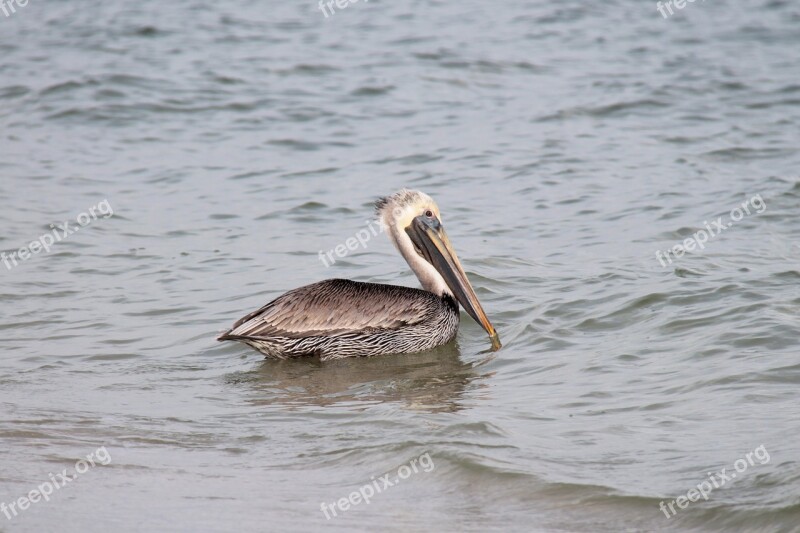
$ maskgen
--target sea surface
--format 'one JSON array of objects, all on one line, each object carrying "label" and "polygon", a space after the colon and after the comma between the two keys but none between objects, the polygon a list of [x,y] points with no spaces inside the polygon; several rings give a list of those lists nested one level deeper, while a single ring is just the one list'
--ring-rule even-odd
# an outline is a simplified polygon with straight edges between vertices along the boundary
[{"label": "sea surface", "polygon": [[[503,532],[800,531],[800,4],[786,0],[691,2],[664,18],[654,2],[365,0],[324,15],[315,1],[30,1],[0,19],[0,269],[0,506],[0,532],[318,532]],[[374,200],[404,187],[422,190],[437,199],[445,228],[505,346],[494,353],[484,331],[464,313],[457,340],[431,352],[366,359],[270,361],[243,345],[215,341],[234,321],[290,289],[330,277],[419,286],[406,264],[380,232],[327,267],[319,257],[371,226]]]}]

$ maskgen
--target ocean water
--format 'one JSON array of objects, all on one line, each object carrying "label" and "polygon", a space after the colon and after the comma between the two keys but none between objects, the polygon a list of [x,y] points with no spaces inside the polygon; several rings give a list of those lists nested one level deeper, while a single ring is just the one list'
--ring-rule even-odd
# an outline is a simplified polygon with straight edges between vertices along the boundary
[{"label": "ocean water", "polygon": [[[800,53],[800,5],[779,0],[693,2],[664,18],[653,2],[363,1],[324,15],[314,1],[108,2],[30,0],[7,17],[0,11],[0,277],[0,531],[549,531],[568,532],[673,531],[800,532]],[[444,225],[504,346],[493,353],[483,330],[464,313],[457,341],[430,352],[367,359],[267,361],[246,346],[214,340],[237,319],[290,289],[330,277],[414,286],[419,284],[383,234],[327,266],[319,258],[371,224],[373,200],[403,187],[423,190],[438,200]]]}]

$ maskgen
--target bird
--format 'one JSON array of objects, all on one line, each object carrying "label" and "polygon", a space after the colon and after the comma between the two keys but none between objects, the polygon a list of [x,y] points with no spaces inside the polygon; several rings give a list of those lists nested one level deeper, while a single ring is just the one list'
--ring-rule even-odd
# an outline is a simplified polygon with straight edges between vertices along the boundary
[{"label": "bird", "polygon": [[420,191],[403,189],[375,201],[375,212],[384,231],[420,281],[421,289],[409,287],[338,279],[329,279],[291,290],[235,322],[230,329],[218,337],[218,341],[236,341],[246,344],[265,355],[267,359],[292,359],[316,355],[322,361],[346,358],[421,352],[448,343],[455,338],[460,321],[459,304],[489,335],[493,351],[501,347],[499,336],[482,307],[451,244],[443,225],[439,208],[430,196]]}]

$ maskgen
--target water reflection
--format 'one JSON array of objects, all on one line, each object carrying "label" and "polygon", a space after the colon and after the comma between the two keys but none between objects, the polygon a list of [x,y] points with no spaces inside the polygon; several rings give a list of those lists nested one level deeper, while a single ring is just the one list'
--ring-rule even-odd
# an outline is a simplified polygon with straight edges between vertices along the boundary
[{"label": "water reflection", "polygon": [[352,402],[363,404],[390,402],[400,403],[406,409],[434,412],[455,412],[461,410],[465,393],[487,387],[482,381],[494,372],[480,372],[479,368],[495,355],[487,354],[483,360],[464,362],[457,342],[418,354],[345,359],[336,361],[321,362],[318,358],[289,361],[266,360],[253,370],[228,375],[227,383],[248,386],[253,392],[252,403],[257,405],[316,406],[327,406]]}]

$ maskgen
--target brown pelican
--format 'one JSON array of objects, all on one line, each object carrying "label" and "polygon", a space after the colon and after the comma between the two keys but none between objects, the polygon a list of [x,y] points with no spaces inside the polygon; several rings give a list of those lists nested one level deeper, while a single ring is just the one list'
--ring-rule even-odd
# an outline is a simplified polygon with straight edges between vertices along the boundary
[{"label": "brown pelican", "polygon": [[419,352],[447,343],[455,337],[460,319],[458,302],[489,334],[494,350],[500,347],[499,337],[486,315],[462,267],[442,225],[439,208],[431,197],[421,192],[404,189],[375,203],[376,213],[388,236],[420,281],[424,290],[407,287],[333,279],[319,282],[292,290],[237,321],[230,330],[217,339],[244,342],[270,358],[286,359],[317,354],[323,360],[337,359],[346,357]]}]

